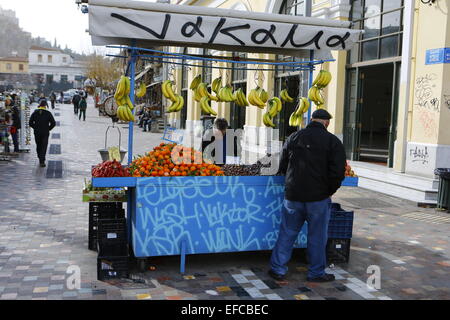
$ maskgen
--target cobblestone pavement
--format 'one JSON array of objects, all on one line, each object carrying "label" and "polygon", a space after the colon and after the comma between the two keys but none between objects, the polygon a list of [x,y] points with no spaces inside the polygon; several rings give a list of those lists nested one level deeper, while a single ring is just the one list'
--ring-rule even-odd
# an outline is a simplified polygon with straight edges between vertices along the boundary
[{"label": "cobblestone pavement", "polygon": [[[135,269],[130,279],[102,282],[97,280],[97,253],[88,250],[88,204],[80,202],[83,179],[90,176],[90,167],[101,160],[97,150],[104,147],[106,129],[111,120],[99,116],[92,106],[88,107],[87,122],[81,122],[76,118],[70,105],[58,105],[54,113],[59,125],[53,130],[49,143],[52,154],[48,155],[48,168],[39,168],[33,145],[30,153],[21,154],[11,162],[0,162],[0,299],[16,300],[33,299],[159,299],[190,300],[204,299],[213,300],[282,299],[313,300],[336,299],[450,299],[450,233],[450,215],[430,209],[418,208],[413,203],[359,188],[342,187],[333,199],[346,209],[355,211],[354,229],[349,263],[336,265],[328,270],[337,276],[334,283],[318,284],[306,282],[306,265],[301,258],[301,250],[295,250],[287,280],[282,282],[273,281],[266,273],[270,252],[197,255],[187,257],[187,274],[179,274],[179,257],[150,258],[148,263],[157,269],[145,272]],[[135,154],[142,153],[161,142],[162,134],[144,133],[139,128],[135,132]],[[76,265],[81,268],[81,290],[67,289],[68,266]],[[366,284],[369,275],[368,267],[372,265],[380,266],[381,275],[381,289],[369,289]],[[125,126],[120,125],[122,136],[122,147],[127,148],[128,135]],[[119,138],[111,133],[111,146]]]}]

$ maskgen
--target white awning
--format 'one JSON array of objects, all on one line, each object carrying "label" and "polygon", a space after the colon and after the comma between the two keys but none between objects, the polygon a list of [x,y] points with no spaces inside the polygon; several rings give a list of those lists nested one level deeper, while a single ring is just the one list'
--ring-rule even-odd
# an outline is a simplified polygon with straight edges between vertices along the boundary
[{"label": "white awning", "polygon": [[92,37],[93,45],[132,45],[132,39],[136,40],[135,46],[147,48],[164,46],[187,47],[198,47],[218,50],[263,53],[275,53],[309,57],[309,50],[325,53],[329,56],[330,50],[349,50],[358,39],[361,31],[350,29],[349,21],[341,21],[276,14],[272,14],[194,6],[175,5],[137,1],[115,0],[89,0],[89,32]]}]

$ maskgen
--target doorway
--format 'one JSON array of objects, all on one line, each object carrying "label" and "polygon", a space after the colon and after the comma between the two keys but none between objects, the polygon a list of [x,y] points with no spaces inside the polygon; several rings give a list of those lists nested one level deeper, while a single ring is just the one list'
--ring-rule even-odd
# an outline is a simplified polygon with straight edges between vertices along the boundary
[{"label": "doorway", "polygon": [[361,119],[360,161],[384,163],[387,163],[389,156],[389,130],[391,118],[391,112],[393,81],[393,64],[381,65],[361,68],[362,84]]},{"label": "doorway", "polygon": [[347,156],[351,159],[357,161],[371,162],[378,164],[392,166],[393,154],[393,145],[395,140],[396,126],[397,105],[399,64],[393,63],[380,64],[356,68],[348,70],[347,87],[347,96],[344,138],[344,142],[347,152]]}]

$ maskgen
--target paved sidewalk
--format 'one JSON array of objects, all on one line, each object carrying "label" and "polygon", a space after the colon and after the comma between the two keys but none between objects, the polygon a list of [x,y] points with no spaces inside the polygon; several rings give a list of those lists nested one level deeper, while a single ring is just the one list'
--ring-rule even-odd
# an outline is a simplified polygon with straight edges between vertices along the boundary
[{"label": "paved sidewalk", "polygon": [[[333,200],[340,203],[345,210],[355,210],[354,232],[351,244],[350,263],[337,265],[328,271],[336,273],[337,279],[334,283],[317,284],[306,282],[306,266],[300,259],[300,250],[295,251],[287,281],[275,282],[266,274],[270,252],[259,252],[187,256],[187,275],[179,275],[179,257],[165,257],[148,259],[157,269],[141,273],[135,269],[131,279],[106,282],[96,281],[96,253],[88,250],[88,204],[81,202],[81,191],[84,178],[90,177],[90,167],[102,161],[97,150],[104,147],[106,129],[111,122],[108,118],[100,117],[93,107],[89,106],[85,123],[74,116],[72,105],[58,105],[54,113],[59,125],[52,132],[49,145],[53,154],[48,155],[48,168],[40,168],[33,145],[30,154],[22,154],[12,162],[0,162],[0,299],[207,299],[211,300],[282,299],[314,300],[337,299],[450,299],[450,233],[450,214],[417,207],[413,203],[359,188],[341,188]],[[134,145],[136,154],[142,154],[161,142],[162,134],[146,133],[136,127]],[[81,290],[68,290],[66,269],[73,265],[80,266],[82,275]],[[367,288],[368,268],[372,265],[380,266],[382,287],[378,290]],[[119,125],[122,134],[121,145],[127,149],[128,133],[125,125]],[[118,136],[111,131],[108,141],[109,146],[117,143]]]}]

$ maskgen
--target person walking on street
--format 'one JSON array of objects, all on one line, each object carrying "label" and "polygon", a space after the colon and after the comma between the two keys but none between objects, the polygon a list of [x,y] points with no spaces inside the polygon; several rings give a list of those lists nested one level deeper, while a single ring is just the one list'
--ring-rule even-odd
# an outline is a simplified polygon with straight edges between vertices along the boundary
[{"label": "person walking on street", "polygon": [[62,90],[60,93],[60,104],[63,104],[64,102],[64,93]]},{"label": "person walking on street", "polygon": [[52,110],[55,109],[56,97],[56,95],[53,91],[50,96],[50,98]]},{"label": "person walking on street", "polygon": [[312,115],[312,120],[305,129],[293,133],[284,144],[280,162],[279,173],[285,174],[285,195],[281,215],[281,221],[278,238],[271,254],[269,275],[276,280],[283,280],[288,270],[287,264],[291,258],[294,243],[306,220],[308,223],[307,253],[309,266],[307,280],[313,282],[326,282],[335,280],[334,275],[325,273],[326,263],[326,250],[328,227],[331,210],[331,196],[338,190],[345,175],[346,156],[343,144],[336,136],[326,131],[332,117],[325,109],[318,109]]},{"label": "person walking on street", "polygon": [[50,131],[55,127],[56,123],[52,113],[46,110],[47,106],[45,101],[41,101],[39,106],[33,113],[30,118],[29,123],[30,127],[34,130],[37,154],[40,162],[40,167],[46,167],[45,162],[47,150],[49,135]]},{"label": "person walking on street", "polygon": [[74,114],[77,115],[78,115],[78,111],[79,107],[78,105],[81,99],[80,94],[79,96],[78,91],[72,98],[72,102],[74,106]]},{"label": "person walking on street", "polygon": [[45,105],[47,109],[49,107],[47,101],[47,100],[44,95],[42,92],[38,101],[38,106],[40,106],[42,101],[45,101]]},{"label": "person walking on street", "polygon": [[83,121],[87,120],[86,119],[86,114],[87,104],[86,99],[83,94],[79,103],[79,119],[81,122],[81,118],[83,114]]},{"label": "person walking on street", "polygon": [[12,114],[12,120],[13,122],[10,131],[12,138],[14,147],[14,151],[15,153],[19,153],[20,152],[19,147],[19,134],[18,130],[22,129],[21,128],[21,124],[20,113],[19,109],[16,104],[11,108]]}]

